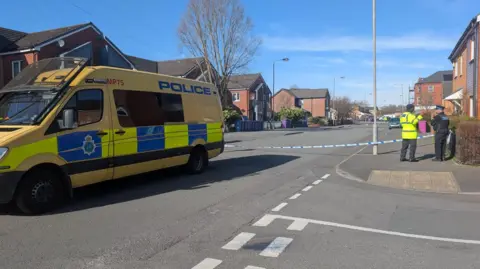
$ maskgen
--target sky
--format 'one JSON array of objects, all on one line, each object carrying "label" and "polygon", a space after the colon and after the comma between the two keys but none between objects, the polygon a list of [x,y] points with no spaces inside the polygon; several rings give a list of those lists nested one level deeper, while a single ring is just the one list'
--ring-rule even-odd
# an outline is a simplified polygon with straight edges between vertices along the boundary
[{"label": "sky", "polygon": [[[371,105],[373,101],[372,1],[367,0],[242,0],[246,13],[255,23],[254,33],[263,39],[262,45],[247,71],[251,73],[261,73],[272,90],[272,63],[287,56],[291,61],[277,63],[275,74],[275,91],[295,85],[302,88],[328,88],[332,94],[335,81],[335,96],[347,96],[353,100],[367,100]],[[439,70],[448,70],[452,68],[448,56],[472,18],[480,13],[480,0],[377,0],[377,105],[407,103],[408,87],[413,85],[419,77],[425,77]],[[32,32],[67,26],[91,21],[113,41],[124,53],[153,60],[176,59],[189,56],[181,47],[176,32],[180,19],[185,12],[188,0],[138,0],[134,1],[94,0],[75,1],[71,0],[49,0],[37,1],[27,0],[22,2],[8,1],[2,4],[2,9],[9,10],[0,16],[0,27]],[[404,95],[402,103],[402,84]]]}]

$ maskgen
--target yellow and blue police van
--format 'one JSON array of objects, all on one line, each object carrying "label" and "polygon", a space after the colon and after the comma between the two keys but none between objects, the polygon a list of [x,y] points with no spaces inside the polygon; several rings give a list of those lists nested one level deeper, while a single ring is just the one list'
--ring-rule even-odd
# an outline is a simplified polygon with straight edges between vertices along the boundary
[{"label": "yellow and blue police van", "polygon": [[0,91],[0,191],[0,203],[13,203],[25,214],[37,214],[49,211],[59,206],[72,196],[75,188],[100,182],[175,166],[184,166],[190,173],[201,173],[208,165],[209,159],[218,156],[224,149],[222,110],[218,91],[213,85],[198,81],[139,71],[100,66],[87,66],[89,60],[80,58],[53,58],[38,61],[27,67]]}]

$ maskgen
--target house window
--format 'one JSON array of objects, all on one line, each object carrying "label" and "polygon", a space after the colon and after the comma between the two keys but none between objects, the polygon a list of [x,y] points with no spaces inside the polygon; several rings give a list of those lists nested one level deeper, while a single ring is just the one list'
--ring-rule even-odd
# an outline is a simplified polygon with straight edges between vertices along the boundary
[{"label": "house window", "polygon": [[237,92],[233,93],[232,94],[232,101],[235,102],[240,101],[240,94]]},{"label": "house window", "polygon": [[456,78],[458,75],[458,63],[456,60],[454,63],[454,74]]},{"label": "house window", "polygon": [[420,93],[421,91],[421,87],[419,85],[417,88],[417,92]]},{"label": "house window", "polygon": [[433,92],[434,92],[435,87],[433,86],[435,85],[429,85],[428,88],[428,92],[432,93]]},{"label": "house window", "polygon": [[421,101],[421,97],[417,97],[416,104],[419,105]]},{"label": "house window", "polygon": [[474,40],[471,40],[470,43],[470,61],[474,60],[475,56],[475,44]]},{"label": "house window", "polygon": [[16,61],[12,61],[12,78],[16,77],[21,71],[22,67],[22,61],[20,60]]},{"label": "house window", "polygon": [[459,60],[460,60],[459,75],[462,76],[463,74],[463,55],[461,55]]}]

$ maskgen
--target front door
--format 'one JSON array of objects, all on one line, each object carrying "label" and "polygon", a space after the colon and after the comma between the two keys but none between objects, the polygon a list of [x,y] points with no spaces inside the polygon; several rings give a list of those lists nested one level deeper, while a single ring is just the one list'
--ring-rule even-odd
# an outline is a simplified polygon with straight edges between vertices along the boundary
[{"label": "front door", "polygon": [[[66,169],[71,178],[73,187],[78,187],[110,179],[112,178],[113,168],[111,168],[112,147],[111,143],[113,135],[111,117],[108,116],[110,105],[109,96],[102,88],[87,88],[85,89],[79,89],[69,95],[68,100],[52,126],[58,126],[57,139],[58,154],[66,163]],[[73,109],[74,113],[74,127],[65,131],[61,119],[64,109]]]}]

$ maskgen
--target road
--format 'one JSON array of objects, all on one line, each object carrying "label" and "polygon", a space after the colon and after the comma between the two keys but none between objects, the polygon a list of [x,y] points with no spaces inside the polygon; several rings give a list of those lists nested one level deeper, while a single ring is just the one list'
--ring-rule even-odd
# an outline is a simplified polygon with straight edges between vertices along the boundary
[{"label": "road", "polygon": [[[238,147],[227,148],[226,152],[211,162],[211,166],[203,175],[185,176],[177,169],[143,175],[115,182],[109,182],[76,191],[75,201],[61,210],[44,216],[18,216],[6,209],[0,214],[0,268],[108,268],[217,269],[368,268],[475,268],[480,262],[480,209],[477,199],[460,196],[421,193],[381,188],[345,179],[336,173],[336,166],[361,148],[356,147],[342,148],[271,150],[257,150],[259,146],[340,144],[369,141],[371,134],[370,126],[362,125],[324,130],[304,129],[255,133],[226,134],[226,140]],[[381,137],[390,131],[381,129]]]}]

